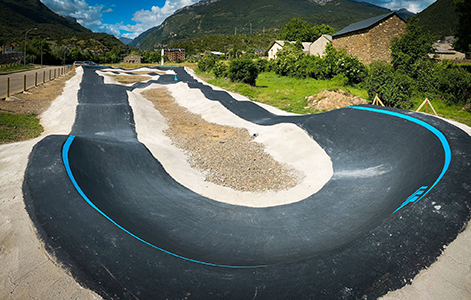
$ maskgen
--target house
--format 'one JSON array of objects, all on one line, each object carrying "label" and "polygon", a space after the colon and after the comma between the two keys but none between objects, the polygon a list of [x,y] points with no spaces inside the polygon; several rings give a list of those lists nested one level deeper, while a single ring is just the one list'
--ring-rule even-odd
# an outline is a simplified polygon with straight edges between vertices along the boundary
[{"label": "house", "polygon": [[163,49],[164,56],[165,55],[166,55],[169,61],[178,61],[185,60],[185,49],[179,48],[174,48],[170,49]]},{"label": "house", "polygon": [[452,44],[452,43],[457,39],[451,36],[447,36],[444,40],[441,40],[433,44],[435,50],[433,54],[430,56],[434,56],[440,60],[463,60],[466,58],[464,53],[459,52],[453,49]]},{"label": "house", "polygon": [[142,59],[142,56],[137,55],[133,54],[129,55],[124,58],[124,63],[136,63],[140,64]]},{"label": "house", "polygon": [[332,44],[334,48],[339,49],[344,48],[348,54],[357,56],[359,60],[366,64],[370,64],[371,62],[380,60],[390,62],[390,56],[391,52],[389,48],[390,42],[393,38],[405,33],[406,26],[406,22],[394,12],[382,15],[358,22],[350,25],[344,28],[332,36]]},{"label": "house", "polygon": [[309,46],[309,55],[316,55],[322,57],[324,54],[327,44],[332,42],[332,36],[330,35],[324,35],[324,34],[315,41]]},{"label": "house", "polygon": [[[275,40],[270,46],[268,52],[268,59],[276,59],[276,53],[285,45],[285,41],[279,40]],[[309,48],[311,44],[310,42],[302,42],[303,47],[303,51],[305,54],[309,54]],[[297,43],[294,41],[288,41],[288,43]]]}]

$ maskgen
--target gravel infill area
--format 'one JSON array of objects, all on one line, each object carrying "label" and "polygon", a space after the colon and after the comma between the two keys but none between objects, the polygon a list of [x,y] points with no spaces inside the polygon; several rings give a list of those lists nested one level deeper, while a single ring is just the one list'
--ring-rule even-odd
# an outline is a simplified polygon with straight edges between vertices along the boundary
[{"label": "gravel infill area", "polygon": [[303,177],[302,173],[289,166],[280,163],[272,158],[264,149],[263,145],[254,141],[252,137],[246,129],[220,125],[205,121],[198,115],[190,112],[176,103],[170,93],[164,87],[145,91],[141,94],[152,102],[156,108],[165,118],[169,127],[165,132],[171,139],[173,144],[186,151],[192,167],[198,169],[204,174],[207,181],[240,191],[262,192],[269,190],[277,191],[294,187]]}]

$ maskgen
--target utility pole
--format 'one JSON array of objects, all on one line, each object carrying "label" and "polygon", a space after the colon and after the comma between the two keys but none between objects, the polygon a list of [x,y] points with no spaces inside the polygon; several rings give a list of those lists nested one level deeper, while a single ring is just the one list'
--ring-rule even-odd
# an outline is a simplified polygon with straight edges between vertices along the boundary
[{"label": "utility pole", "polygon": [[250,35],[252,35],[252,23],[250,23]]},{"label": "utility pole", "polygon": [[37,28],[31,28],[27,30],[25,34],[25,42],[24,57],[24,66],[26,66],[26,50],[27,38],[27,34],[32,30],[37,30]]},{"label": "utility pole", "polygon": [[235,35],[237,35],[237,27],[235,27]]}]

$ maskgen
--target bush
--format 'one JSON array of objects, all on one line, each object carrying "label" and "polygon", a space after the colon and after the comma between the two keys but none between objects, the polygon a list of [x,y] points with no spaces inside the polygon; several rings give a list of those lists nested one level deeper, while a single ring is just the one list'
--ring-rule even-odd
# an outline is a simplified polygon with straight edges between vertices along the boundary
[{"label": "bush", "polygon": [[328,44],[325,51],[326,55],[323,57],[325,70],[324,75],[325,79],[330,79],[339,74],[343,75],[349,79],[349,83],[359,83],[363,81],[367,74],[367,70],[365,66],[356,56],[350,55],[346,53],[345,49],[337,50],[330,44]]},{"label": "bush", "polygon": [[406,109],[410,108],[412,105],[411,99],[413,83],[412,79],[401,71],[394,71],[393,67],[386,62],[380,61],[374,62],[370,65],[369,71],[364,83],[370,99],[373,99],[377,93],[384,104],[388,106]]},{"label": "bush", "polygon": [[267,72],[271,71],[272,67],[272,64],[266,59],[261,58],[257,60],[256,63],[259,70],[259,72]]},{"label": "bush", "polygon": [[217,61],[219,62],[216,62],[213,68],[213,71],[216,78],[226,77],[228,72],[227,71],[227,67],[225,63],[226,62],[221,61]]},{"label": "bush", "polygon": [[450,104],[462,104],[471,103],[471,74],[462,68],[461,68],[450,62],[445,61],[441,65],[441,70],[439,78],[439,92],[440,96],[446,100]]},{"label": "bush", "polygon": [[206,72],[210,72],[213,68],[216,62],[216,60],[209,54],[207,55],[205,55],[198,63],[198,67],[201,71]]},{"label": "bush", "polygon": [[240,82],[255,86],[256,81],[259,71],[256,65],[252,60],[245,58],[241,58],[239,59],[235,59],[231,61],[228,74],[231,81],[236,82]]}]

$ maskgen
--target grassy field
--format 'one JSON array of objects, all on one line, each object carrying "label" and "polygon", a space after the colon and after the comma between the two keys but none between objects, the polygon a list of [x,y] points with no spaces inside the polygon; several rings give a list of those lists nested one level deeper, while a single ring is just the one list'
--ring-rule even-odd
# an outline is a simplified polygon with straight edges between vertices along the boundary
[{"label": "grassy field", "polygon": [[[281,109],[285,111],[302,114],[318,113],[318,111],[306,106],[305,97],[314,95],[324,90],[337,90],[341,89],[355,96],[359,96],[365,99],[369,98],[366,91],[356,88],[344,85],[342,81],[334,79],[330,80],[317,80],[310,78],[300,79],[285,77],[281,77],[272,72],[266,72],[259,75],[256,81],[256,86],[254,87],[246,84],[234,83],[227,79],[219,78],[207,80],[209,83],[243,95],[254,101],[264,103]],[[199,71],[197,74],[201,74]]]},{"label": "grassy field", "polygon": [[8,72],[21,70],[28,69],[34,68],[33,67],[29,65],[25,66],[21,64],[19,65],[17,65],[8,67],[2,66],[0,69],[0,74],[3,73]]},{"label": "grassy field", "polygon": [[39,124],[39,120],[35,114],[30,114],[26,115],[20,114],[0,113],[0,144],[31,139],[37,137],[43,131],[43,127]]}]

